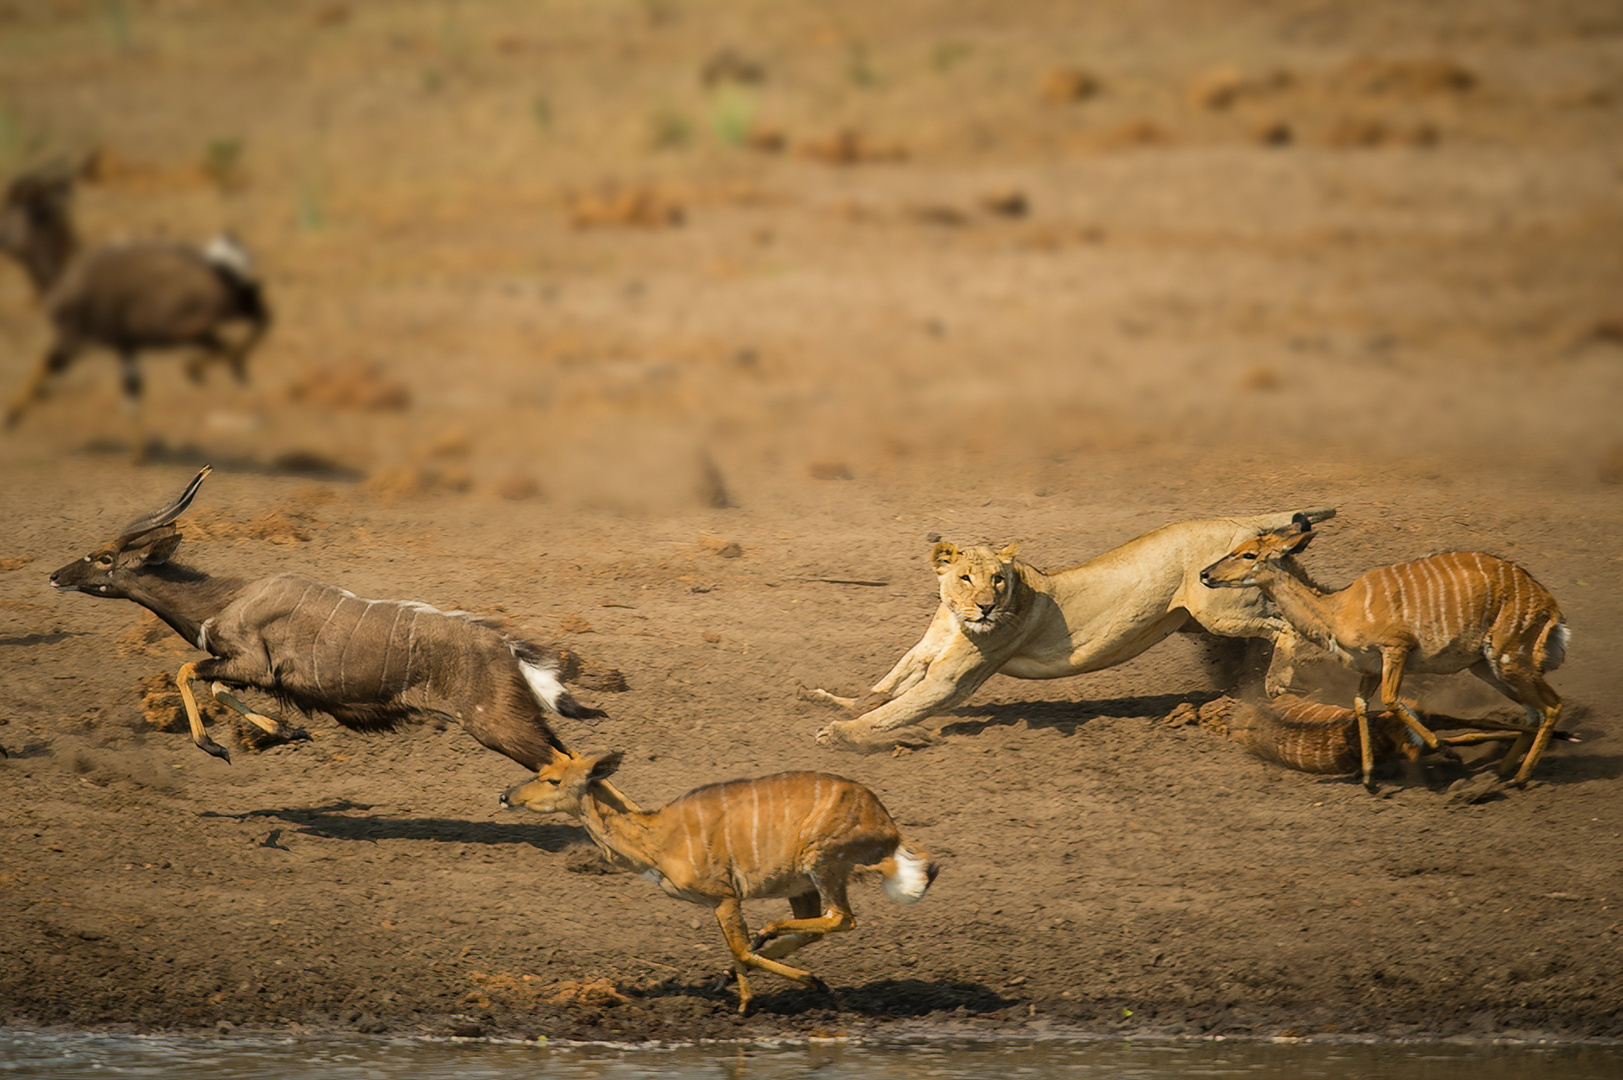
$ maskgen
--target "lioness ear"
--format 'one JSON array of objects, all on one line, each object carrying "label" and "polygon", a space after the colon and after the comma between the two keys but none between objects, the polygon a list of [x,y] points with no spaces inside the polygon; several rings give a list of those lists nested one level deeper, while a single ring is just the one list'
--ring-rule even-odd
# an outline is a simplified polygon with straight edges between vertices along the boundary
[{"label": "lioness ear", "polygon": [[1017,541],[1010,543],[996,553],[1000,560],[1006,562],[1011,560],[1018,554],[1020,547],[1020,543]]},{"label": "lioness ear", "polygon": [[957,558],[959,551],[953,544],[943,541],[937,543],[933,548],[931,554],[931,563],[938,574],[943,573],[947,567]]}]

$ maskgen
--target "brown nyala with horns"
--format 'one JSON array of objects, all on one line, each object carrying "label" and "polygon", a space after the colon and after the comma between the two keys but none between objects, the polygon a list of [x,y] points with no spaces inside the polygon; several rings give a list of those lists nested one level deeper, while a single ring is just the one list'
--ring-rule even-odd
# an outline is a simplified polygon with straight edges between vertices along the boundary
[{"label": "brown nyala with horns", "polygon": [[[1355,710],[1346,707],[1312,701],[1287,693],[1267,700],[1243,703],[1221,698],[1226,708],[1200,708],[1200,727],[1234,739],[1260,758],[1303,772],[1327,775],[1357,774],[1361,766],[1361,749]],[[1470,729],[1455,735],[1437,737],[1440,744],[1451,747],[1510,741],[1536,733],[1537,727],[1488,718],[1472,720],[1420,712],[1421,721],[1431,730]],[[1372,756],[1375,762],[1397,759],[1417,761],[1425,748],[1423,742],[1395,712],[1387,711],[1368,715]],[[1576,743],[1577,736],[1558,730],[1553,737]]]},{"label": "brown nyala with horns", "polygon": [[[634,809],[605,780],[620,766],[620,753],[559,757],[533,779],[505,791],[502,806],[576,817],[605,858],[655,881],[668,895],[713,909],[733,957],[742,1013],[748,1010],[752,996],[747,971],[764,970],[826,992],[827,986],[810,972],[781,963],[781,958],[831,933],[852,930],[856,922],[847,898],[848,879],[856,868],[878,869],[887,895],[901,904],[920,900],[939,870],[925,854],[909,847],[877,796],[859,783],[822,772],[791,772],[700,787],[651,812]],[[751,938],[743,917],[742,901],[761,898],[788,898],[793,918],[768,924]]]},{"label": "brown nyala with horns", "polygon": [[1342,590],[1324,593],[1309,583],[1291,558],[1305,548],[1314,535],[1311,522],[1299,517],[1292,524],[1248,540],[1201,572],[1201,581],[1211,587],[1258,586],[1296,629],[1362,675],[1354,707],[1360,734],[1363,783],[1371,789],[1372,751],[1367,712],[1370,693],[1379,688],[1381,704],[1393,710],[1431,750],[1440,744],[1410,704],[1399,697],[1404,672],[1444,674],[1467,670],[1526,708],[1531,729],[1518,737],[1499,765],[1499,775],[1517,786],[1525,784],[1555,731],[1562,700],[1543,678],[1564,661],[1569,635],[1555,598],[1520,566],[1481,552],[1449,552],[1368,571]]},{"label": "brown nyala with horns", "polygon": [[182,535],[173,522],[187,508],[210,469],[205,466],[172,504],[130,523],[114,541],[53,572],[50,582],[59,589],[130,600],[148,609],[211,658],[184,664],[175,676],[196,746],[227,761],[230,755],[204,729],[191,684],[195,678],[211,682],[215,698],[273,736],[299,737],[279,720],[255,713],[227,690],[257,687],[306,712],[319,709],[353,730],[389,730],[413,715],[437,714],[453,717],[480,743],[534,770],[550,762],[564,747],[545,720],[543,707],[572,719],[607,715],[579,704],[561,684],[559,653],[509,636],[460,612],[443,612],[418,602],[362,599],[345,590],[289,574],[251,579],[214,576],[172,561]]}]

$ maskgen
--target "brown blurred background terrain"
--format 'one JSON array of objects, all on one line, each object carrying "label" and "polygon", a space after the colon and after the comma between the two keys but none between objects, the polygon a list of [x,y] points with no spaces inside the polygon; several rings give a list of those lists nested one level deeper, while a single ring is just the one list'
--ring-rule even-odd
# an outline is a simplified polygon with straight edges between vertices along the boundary
[{"label": "brown blurred background terrain", "polygon": [[[363,738],[312,718],[313,741],[216,762],[192,749],[160,691],[190,651],[135,607],[51,594],[45,578],[213,463],[180,555],[216,572],[301,571],[360,592],[495,613],[625,675],[625,693],[582,691],[612,719],[559,727],[571,745],[626,748],[621,787],[650,804],[707,781],[790,768],[828,768],[867,782],[946,867],[924,905],[901,910],[864,891],[858,932],[805,954],[845,1003],[770,983],[746,1031],[850,1029],[904,1018],[1005,1030],[1617,1036],[1623,849],[1614,745],[1623,582],[1623,9],[1610,2],[1361,3],[623,2],[0,2],[0,173],[62,154],[87,162],[75,208],[86,241],[231,230],[254,251],[276,321],[243,386],[151,353],[140,420],[124,416],[112,359],[87,354],[0,444],[7,512],[0,536],[0,784],[0,1022],[187,1024],[282,1022],[383,1029],[675,1036],[739,1031],[705,980],[725,954],[709,918],[628,877],[575,873],[577,830],[493,810],[516,768],[451,728]],[[1306,506],[1340,507],[1306,561],[1323,581],[1444,548],[1486,549],[1522,563],[1558,596],[1574,634],[1568,663],[1552,677],[1584,742],[1551,750],[1532,789],[1472,805],[1448,796],[1461,771],[1387,780],[1386,796],[1265,765],[1204,732],[1159,721],[1217,693],[1196,645],[1178,638],[1111,672],[1045,684],[995,680],[949,718],[944,743],[901,758],[837,755],[811,740],[828,714],[795,698],[796,683],[859,691],[917,639],[934,605],[928,539],[1021,541],[1023,557],[1054,570],[1178,517]],[[0,394],[13,395],[46,347],[47,329],[21,270],[0,265]],[[1415,682],[1433,707],[1504,712],[1503,701],[1464,677]],[[1352,685],[1325,666],[1325,695]]]}]

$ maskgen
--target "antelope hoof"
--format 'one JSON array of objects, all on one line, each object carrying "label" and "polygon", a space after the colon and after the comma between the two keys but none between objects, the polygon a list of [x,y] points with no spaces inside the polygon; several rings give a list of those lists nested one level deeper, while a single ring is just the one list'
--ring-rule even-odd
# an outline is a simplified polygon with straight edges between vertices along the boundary
[{"label": "antelope hoof", "polygon": [[207,736],[195,742],[198,748],[230,764],[230,755],[228,750]]},{"label": "antelope hoof", "polygon": [[809,974],[804,977],[804,984],[809,988],[826,995],[833,996],[833,992],[823,980],[814,975]]}]

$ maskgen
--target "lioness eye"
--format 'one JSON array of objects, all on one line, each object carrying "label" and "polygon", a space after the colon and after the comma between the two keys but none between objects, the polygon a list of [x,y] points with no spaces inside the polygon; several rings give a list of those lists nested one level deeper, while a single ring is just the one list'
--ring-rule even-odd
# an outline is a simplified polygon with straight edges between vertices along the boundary
[{"label": "lioness eye", "polygon": [[972,577],[967,574],[962,575],[960,580],[966,583],[972,583]]}]

